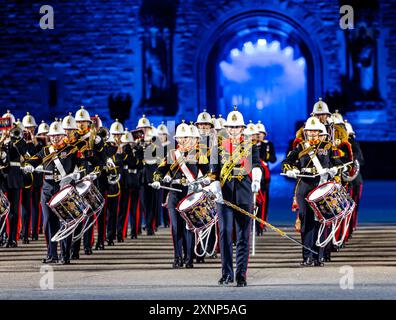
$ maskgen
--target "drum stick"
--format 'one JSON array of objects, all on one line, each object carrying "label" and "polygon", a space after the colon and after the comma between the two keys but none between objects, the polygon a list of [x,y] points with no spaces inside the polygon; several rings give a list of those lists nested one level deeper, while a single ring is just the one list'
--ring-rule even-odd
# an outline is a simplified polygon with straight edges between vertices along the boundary
[{"label": "drum stick", "polygon": [[[183,190],[169,187],[166,187],[161,185],[160,188],[162,189],[171,190],[169,191],[183,192],[181,191]],[[152,186],[152,184],[147,184],[150,186]]]},{"label": "drum stick", "polygon": [[48,170],[41,169],[37,169],[37,167],[34,171],[34,172],[43,173],[49,174],[53,174],[53,172]]}]

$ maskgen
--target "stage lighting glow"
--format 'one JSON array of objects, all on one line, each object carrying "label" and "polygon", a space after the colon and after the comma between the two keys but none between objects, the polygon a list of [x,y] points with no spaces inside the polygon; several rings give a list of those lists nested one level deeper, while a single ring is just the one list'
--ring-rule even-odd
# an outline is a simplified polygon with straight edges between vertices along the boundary
[{"label": "stage lighting glow", "polygon": [[293,57],[293,53],[294,51],[292,47],[288,46],[289,47],[286,47],[283,51],[285,55],[289,57]]},{"label": "stage lighting glow", "polygon": [[260,46],[266,46],[267,42],[266,39],[258,39],[257,43],[259,47]]},{"label": "stage lighting glow", "polygon": [[231,50],[231,55],[232,57],[236,57],[240,55],[240,51],[237,49],[235,48]]},{"label": "stage lighting glow", "polygon": [[274,41],[270,44],[269,49],[272,51],[279,51],[280,49],[280,42],[275,40],[276,41]]},{"label": "stage lighting glow", "polygon": [[254,46],[253,46],[252,42],[248,41],[250,42],[248,42],[243,45],[243,49],[245,53],[246,52],[248,54],[253,54],[255,50]]}]

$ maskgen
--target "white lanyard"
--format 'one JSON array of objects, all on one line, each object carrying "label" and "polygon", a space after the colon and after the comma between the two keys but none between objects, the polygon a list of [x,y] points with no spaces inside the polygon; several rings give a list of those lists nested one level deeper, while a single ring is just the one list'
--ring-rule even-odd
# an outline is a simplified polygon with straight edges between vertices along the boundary
[{"label": "white lanyard", "polygon": [[[321,164],[314,151],[312,150],[308,152],[308,154],[310,157],[312,161],[315,168],[316,168],[317,172],[323,172],[323,168]],[[326,182],[327,180],[327,172],[324,174],[320,175],[320,184],[322,184]],[[305,142],[305,147],[307,148],[310,146],[309,143]]]}]

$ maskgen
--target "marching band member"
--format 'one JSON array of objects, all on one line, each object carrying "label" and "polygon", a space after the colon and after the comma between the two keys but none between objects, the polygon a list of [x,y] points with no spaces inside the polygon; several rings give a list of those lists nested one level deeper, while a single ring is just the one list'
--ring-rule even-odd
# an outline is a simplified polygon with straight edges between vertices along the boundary
[{"label": "marching band member", "polygon": [[9,202],[10,202],[10,210],[8,218],[9,224],[9,231],[8,240],[6,246],[8,248],[13,248],[17,247],[17,238],[19,215],[19,208],[21,197],[21,191],[24,186],[24,176],[21,170],[21,158],[26,155],[27,148],[25,140],[23,138],[23,132],[20,127],[16,125],[15,117],[8,111],[3,116],[3,118],[11,118],[12,129],[4,133],[0,143],[7,154],[8,161],[6,171],[6,181],[5,185]]},{"label": "marching band member", "polygon": [[301,219],[301,233],[303,244],[317,253],[313,255],[308,249],[303,249],[303,261],[300,266],[323,266],[319,256],[319,249],[316,245],[316,240],[318,236],[319,226],[319,222],[315,220],[314,212],[305,199],[310,191],[314,189],[319,185],[325,182],[328,178],[332,178],[338,174],[338,170],[335,166],[342,165],[341,160],[334,157],[331,143],[320,140],[321,127],[319,118],[314,117],[309,117],[303,129],[307,140],[298,143],[296,147],[288,154],[286,159],[282,163],[282,167],[287,176],[291,178],[296,178],[300,172],[306,175],[313,175],[319,172],[320,176],[312,178],[305,177],[298,179],[295,191]]},{"label": "marching band member", "polygon": [[138,169],[139,159],[138,159],[133,145],[134,141],[132,134],[126,127],[121,139],[123,160],[122,158],[122,167],[120,183],[121,189],[120,203],[118,219],[118,234],[122,234],[122,240],[127,236],[128,217],[130,221],[131,231],[131,239],[137,238],[138,233],[137,230],[137,213],[139,197],[139,186]]},{"label": "marching band member", "polygon": [[[269,195],[270,177],[270,173],[268,163],[272,163],[276,162],[276,156],[274,146],[272,142],[266,139],[267,134],[265,126],[259,120],[256,126],[258,131],[257,142],[257,146],[259,150],[261,166],[263,171],[263,178],[261,181],[261,185],[262,201],[258,204],[261,215],[263,220],[267,221],[268,217]],[[257,233],[263,235],[264,225],[258,224],[259,228],[257,229]]]},{"label": "marching band member", "polygon": [[[171,141],[169,140],[170,136],[169,131],[166,125],[165,125],[163,121],[157,128],[158,135],[161,145],[164,157],[169,155],[169,149],[171,145]],[[168,196],[168,190],[163,190],[162,193],[162,203],[161,207],[162,215],[164,226],[166,228],[168,228],[170,224],[168,211],[166,207],[167,200],[166,200]]]},{"label": "marching band member", "polygon": [[[104,162],[104,143],[101,137],[96,134],[96,129],[87,110],[82,105],[80,110],[76,111],[74,119],[75,118],[78,130],[76,134],[78,140],[82,140],[79,142],[82,165],[80,169],[84,171],[83,175],[87,175],[91,173],[94,175],[99,176]],[[87,256],[92,254],[93,236],[93,225],[84,234],[83,238],[84,252]],[[72,252],[72,259],[78,259],[81,241],[81,239],[79,239],[73,243]],[[89,216],[89,223],[92,222],[93,216]],[[98,180],[95,180],[95,186],[98,186]],[[78,232],[79,228],[75,231]]]},{"label": "marching band member", "polygon": [[153,175],[158,165],[157,154],[160,150],[158,141],[156,141],[153,135],[153,129],[148,119],[143,115],[141,119],[139,119],[138,124],[136,128],[144,131],[144,142],[142,145],[142,151],[144,155],[143,162],[143,167],[140,172],[140,185],[141,183],[140,202],[141,206],[145,215],[145,218],[147,235],[151,236],[155,235],[155,217],[156,217],[161,205],[161,192],[158,190],[154,190],[149,186],[153,181]]},{"label": "marching band member", "polygon": [[[161,186],[161,182],[170,183],[171,187],[182,190],[183,192],[169,191],[168,208],[171,223],[172,233],[172,237],[174,248],[174,257],[173,268],[183,268],[183,237],[185,237],[186,243],[186,257],[185,264],[186,268],[193,268],[193,260],[194,236],[192,232],[186,229],[186,224],[184,220],[176,209],[178,204],[189,192],[188,184],[196,180],[200,171],[204,176],[208,170],[208,161],[201,162],[197,157],[199,155],[197,148],[192,145],[191,140],[193,135],[190,126],[183,122],[176,129],[176,133],[174,137],[178,143],[176,149],[170,150],[170,160],[166,156],[162,161],[154,173],[152,187],[158,190]],[[206,178],[208,185],[211,179]]]},{"label": "marching band member", "polygon": [[[33,207],[32,216],[32,240],[38,240],[38,234],[43,234],[43,221],[41,205],[41,197],[44,177],[43,173],[38,172],[34,172],[34,187],[33,192],[39,194],[33,196],[33,200],[32,209]],[[39,153],[49,143],[49,138],[46,136],[49,131],[49,126],[43,119],[41,123],[38,127],[36,138],[38,143],[36,147]]]},{"label": "marching band member", "polygon": [[[215,152],[215,163],[211,162],[210,169],[212,180],[219,180],[221,185],[222,195],[224,199],[249,212],[252,212],[253,206],[253,193],[257,193],[260,189],[260,182],[262,174],[260,168],[259,152],[255,144],[246,140],[243,135],[243,131],[246,126],[244,122],[243,115],[236,109],[229,113],[225,125],[229,137],[223,140]],[[233,249],[232,234],[234,220],[236,228],[236,275],[237,286],[247,286],[246,277],[248,264],[249,248],[250,218],[223,204],[218,204],[218,214],[220,230],[220,248],[222,263],[222,275],[219,281],[219,285],[226,285],[234,281],[233,260]]]},{"label": "marching band member", "polygon": [[[32,173],[35,167],[42,165],[43,169],[47,171],[52,171],[53,173],[44,175],[44,182],[42,190],[41,202],[43,213],[43,221],[46,237],[48,242],[47,255],[42,261],[44,263],[58,263],[57,242],[50,241],[60,227],[60,222],[57,216],[50,208],[47,203],[60,189],[62,178],[70,174],[73,180],[79,179],[80,174],[74,171],[79,166],[80,162],[78,149],[71,145],[67,145],[64,140],[66,134],[60,122],[56,121],[51,124],[48,134],[50,141],[50,145],[43,148],[40,152],[33,156],[28,160],[23,168],[24,172]],[[70,254],[71,236],[69,239],[61,240],[61,264],[70,264]]]},{"label": "marching band member", "polygon": [[349,235],[350,237],[355,229],[356,231],[357,223],[357,219],[360,201],[362,193],[363,185],[363,180],[360,169],[364,164],[364,159],[362,151],[359,143],[356,139],[355,133],[351,124],[345,120],[345,126],[348,133],[349,139],[349,143],[351,144],[354,158],[354,161],[357,161],[359,165],[359,169],[355,168],[353,170],[359,170],[359,172],[354,174],[356,176],[353,180],[349,182],[349,186],[351,197],[355,201],[356,205],[355,209],[353,213],[349,228]]},{"label": "marching band member", "polygon": [[[34,186],[36,183],[35,179],[42,179],[42,173],[34,173],[32,174],[25,174],[24,177],[25,186],[22,190],[22,226],[21,235],[24,244],[29,243],[29,237],[31,221],[33,214],[34,216],[38,215],[38,211],[33,213],[33,194],[35,197],[39,196],[40,189],[35,188]],[[26,143],[27,149],[26,156],[26,160],[28,160],[30,156],[34,155],[40,151],[40,147],[36,148],[38,144],[34,131],[37,126],[36,122],[33,116],[27,112],[22,121],[23,132]],[[37,203],[39,199],[35,199],[35,203]],[[36,206],[34,210],[38,209]],[[35,190],[33,193],[33,188]]]}]

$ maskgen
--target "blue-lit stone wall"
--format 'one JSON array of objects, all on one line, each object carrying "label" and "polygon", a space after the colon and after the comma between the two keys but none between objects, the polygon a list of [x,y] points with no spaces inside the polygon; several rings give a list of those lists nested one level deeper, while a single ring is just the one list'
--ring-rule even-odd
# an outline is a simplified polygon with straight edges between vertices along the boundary
[{"label": "blue-lit stone wall", "polygon": [[[142,92],[142,50],[139,35],[141,31],[138,15],[141,0],[75,1],[70,0],[56,1],[3,1],[0,11],[0,103],[1,112],[10,107],[17,116],[22,117],[26,111],[32,112],[38,120],[64,115],[69,111],[74,111],[81,105],[86,105],[93,113],[99,113],[109,125],[108,96],[120,92],[132,94],[133,102],[131,117],[127,124],[132,129],[141,113],[138,107]],[[315,0],[294,1],[286,0],[180,0],[178,5],[173,50],[173,72],[178,91],[179,110],[177,118],[194,118],[204,106],[198,104],[198,98],[205,88],[199,86],[199,77],[206,71],[202,62],[202,51],[214,44],[206,41],[228,20],[256,10],[270,10],[285,15],[308,32],[316,45],[316,50],[322,61],[320,86],[322,92],[315,92],[316,96],[328,91],[341,90],[341,77],[345,70],[345,45],[339,23],[339,1]],[[396,6],[393,0],[382,0],[380,9],[379,70],[381,95],[386,104],[384,111],[365,115],[366,123],[356,123],[355,127],[361,140],[396,140],[396,23]],[[39,26],[39,7],[44,4],[53,5],[55,12],[55,30],[41,30]],[[49,106],[51,80],[56,88],[57,106]],[[359,121],[359,115],[353,114],[350,122]],[[154,120],[156,125],[161,118],[159,114]],[[337,106],[329,106],[334,110]]]}]

